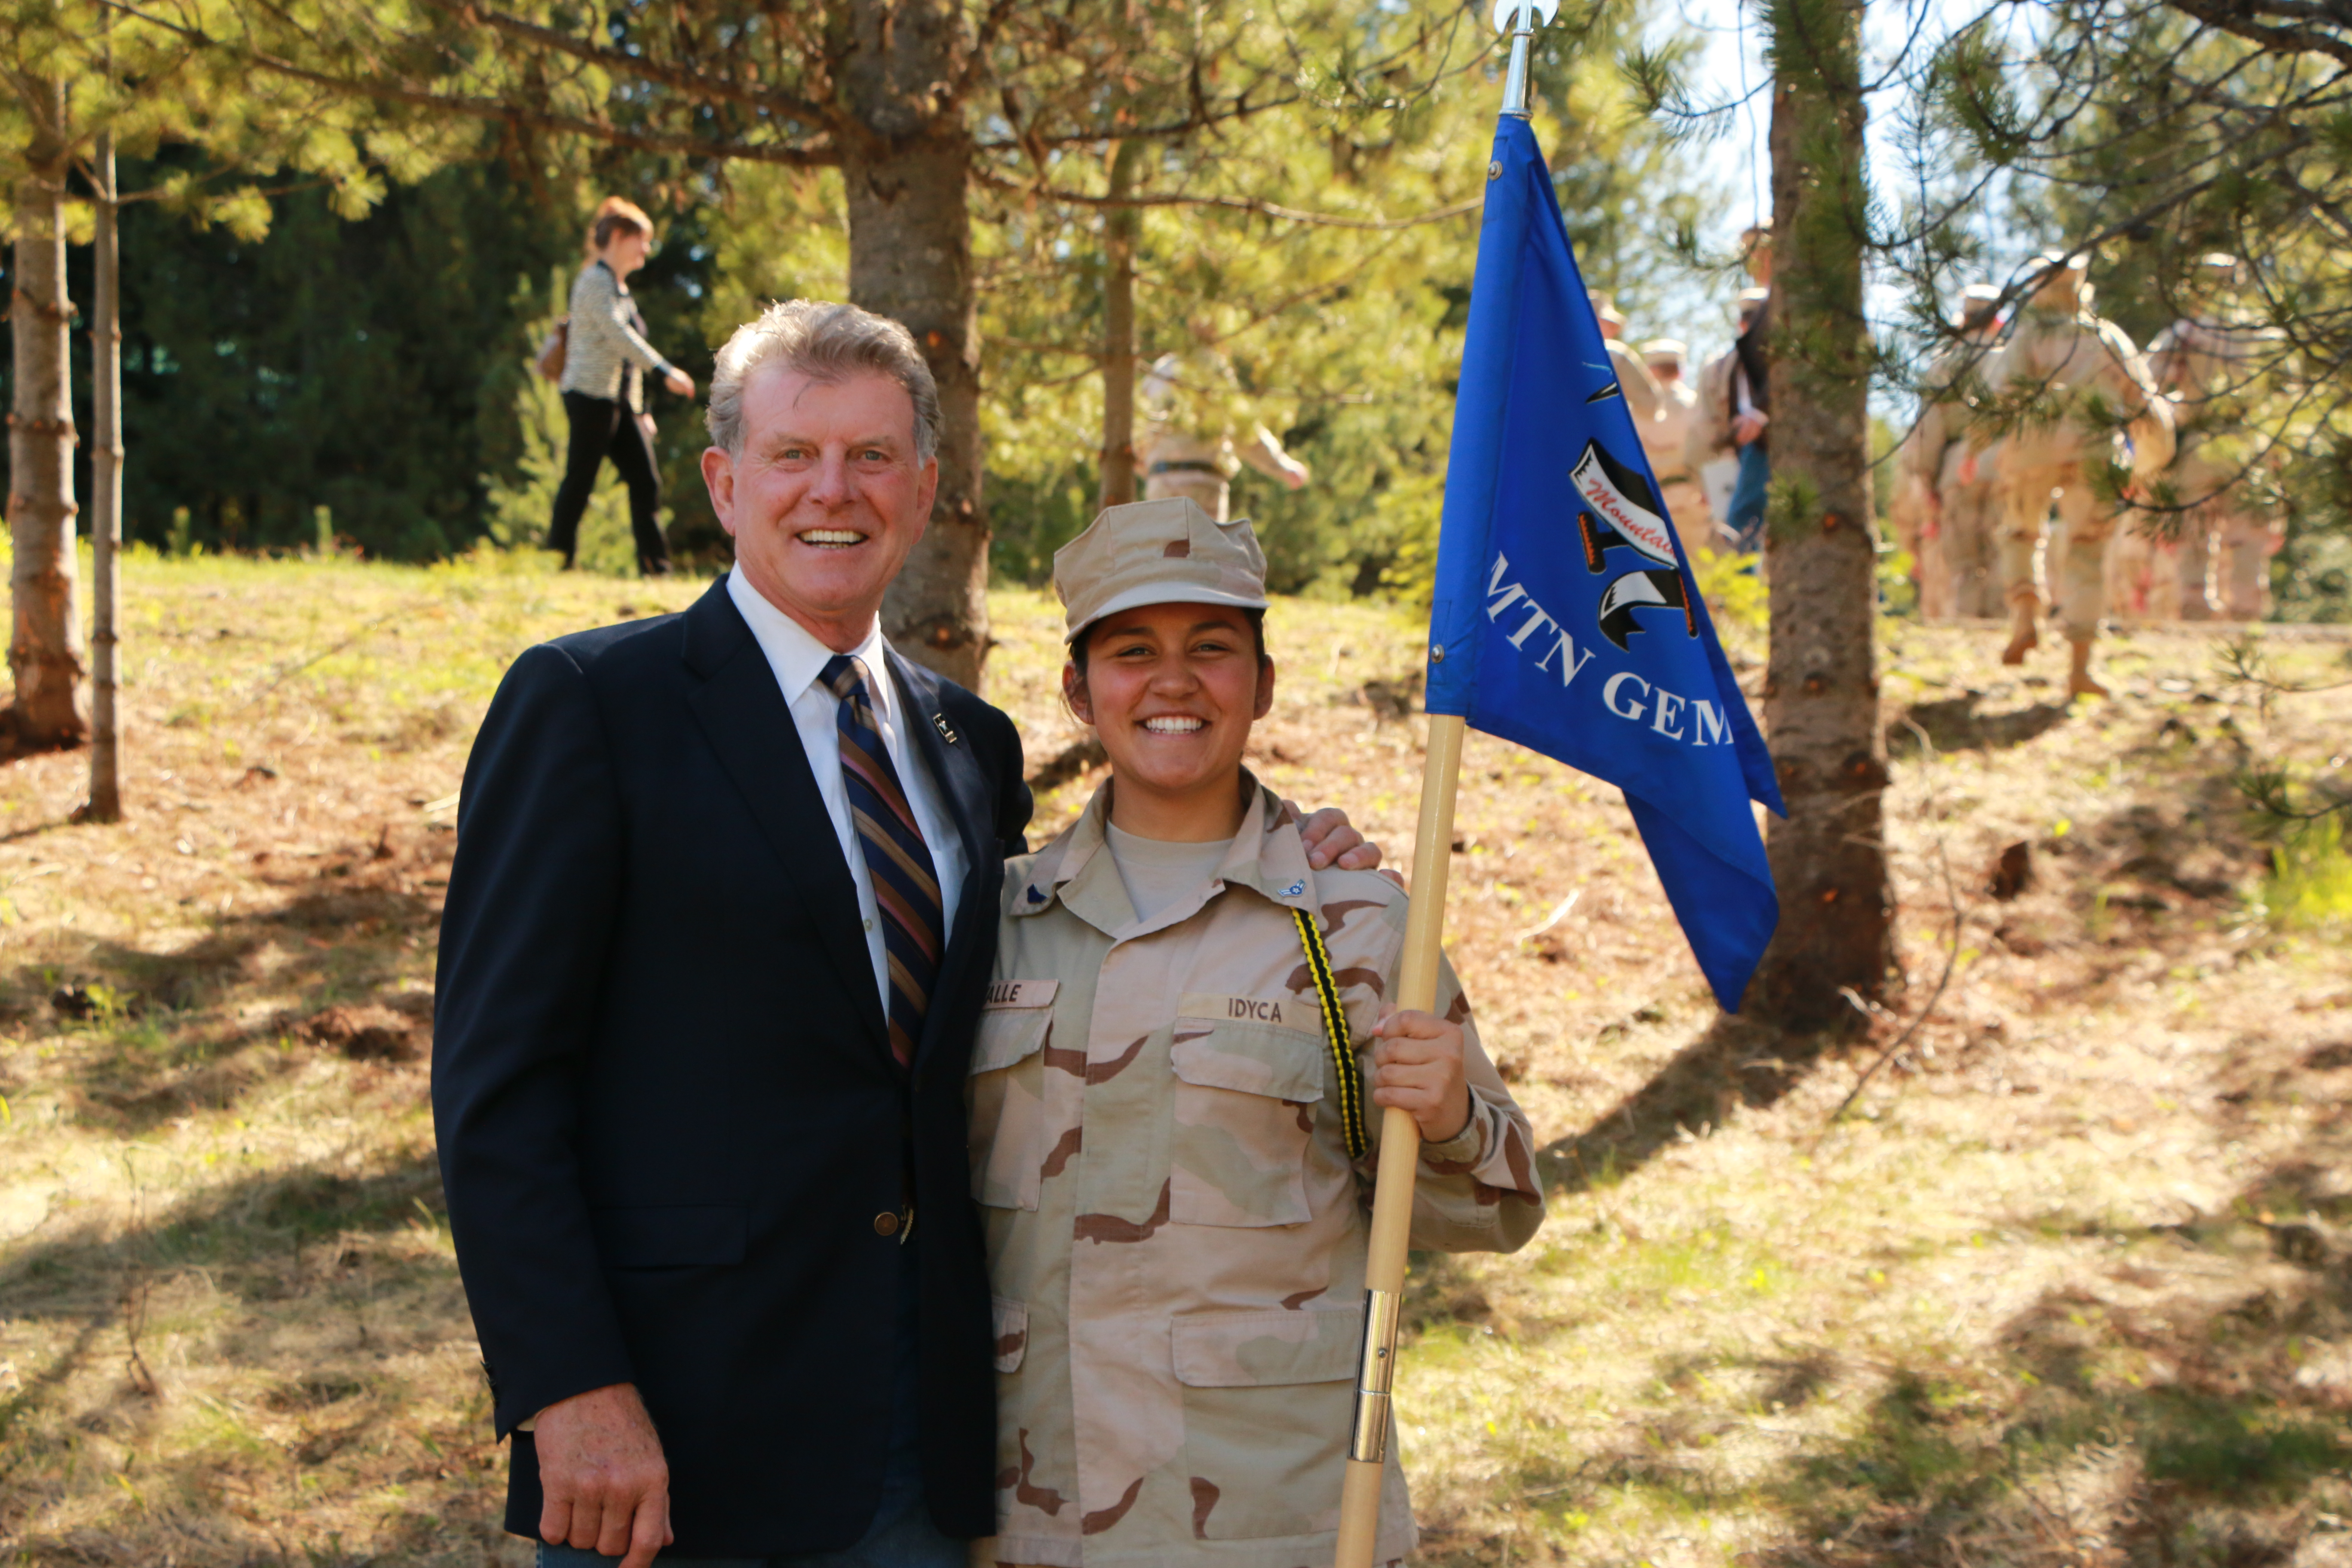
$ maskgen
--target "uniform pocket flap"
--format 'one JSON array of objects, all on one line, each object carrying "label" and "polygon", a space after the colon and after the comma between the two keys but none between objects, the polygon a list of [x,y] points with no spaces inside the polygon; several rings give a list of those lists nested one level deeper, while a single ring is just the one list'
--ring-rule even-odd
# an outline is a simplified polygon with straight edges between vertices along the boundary
[{"label": "uniform pocket flap", "polygon": [[1360,1354],[1363,1316],[1360,1307],[1299,1310],[1270,1310],[1180,1315],[1173,1319],[1174,1368],[1180,1383],[1204,1389],[1329,1383],[1354,1377]]},{"label": "uniform pocket flap", "polygon": [[1325,1046],[1321,1037],[1291,1028],[1237,1022],[1213,1023],[1182,1016],[1177,1022],[1170,1058],[1174,1074],[1185,1083],[1277,1098],[1292,1102],[1313,1102],[1325,1098]]},{"label": "uniform pocket flap", "polygon": [[969,1071],[973,1074],[1010,1068],[1041,1049],[1052,1018],[1052,1005],[1058,991],[1059,981],[1010,981],[994,983],[990,986],[978,1027]]},{"label": "uniform pocket flap", "polygon": [[992,1295],[992,1307],[994,1338],[994,1370],[1001,1374],[1018,1371],[1025,1355],[1028,1330],[1028,1310],[1025,1301]]},{"label": "uniform pocket flap", "polygon": [[710,1205],[707,1206],[654,1206],[592,1210],[591,1225],[604,1265],[616,1269],[739,1265],[747,1254],[747,1216],[740,1206]]}]

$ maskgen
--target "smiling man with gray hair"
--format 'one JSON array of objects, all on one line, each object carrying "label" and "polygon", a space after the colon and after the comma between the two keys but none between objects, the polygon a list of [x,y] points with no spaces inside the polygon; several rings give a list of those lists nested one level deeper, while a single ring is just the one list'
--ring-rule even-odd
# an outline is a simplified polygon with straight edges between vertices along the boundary
[{"label": "smiling man with gray hair", "polygon": [[[1031,804],[1018,734],[1003,712],[898,656],[878,631],[881,597],[925,529],[937,489],[938,393],[905,328],[847,305],[788,301],[739,330],[718,356],[702,470],[717,515],[735,542],[735,567],[685,613],[580,633],[525,651],[503,680],[469,758],[440,948],[433,1097],[452,1231],[502,1436],[513,1434],[506,1527],[539,1540],[541,1564],[824,1562],[826,1568],[961,1568],[964,1540],[994,1529],[994,1328],[967,1161],[964,1081],[995,946],[1003,858],[1023,852]],[[1328,813],[1318,859],[1378,860]]]}]

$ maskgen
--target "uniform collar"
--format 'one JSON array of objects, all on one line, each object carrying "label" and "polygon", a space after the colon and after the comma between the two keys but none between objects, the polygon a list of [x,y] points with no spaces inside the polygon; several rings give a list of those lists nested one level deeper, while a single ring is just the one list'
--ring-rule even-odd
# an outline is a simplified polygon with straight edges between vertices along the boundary
[{"label": "uniform collar", "polygon": [[1058,902],[1075,915],[1116,939],[1144,935],[1189,918],[1219,891],[1244,887],[1277,904],[1295,909],[1316,909],[1315,877],[1308,866],[1297,816],[1244,768],[1241,779],[1248,799],[1244,820],[1198,900],[1181,899],[1149,921],[1139,922],[1108,845],[1106,834],[1113,781],[1099,787],[1076,823],[1034,858],[1028,881],[1013,901],[1015,917],[1041,914]]}]

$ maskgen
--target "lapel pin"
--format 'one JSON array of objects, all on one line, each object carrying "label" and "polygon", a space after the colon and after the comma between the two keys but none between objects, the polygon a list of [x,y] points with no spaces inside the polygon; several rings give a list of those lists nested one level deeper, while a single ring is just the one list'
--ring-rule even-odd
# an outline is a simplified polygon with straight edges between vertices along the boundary
[{"label": "lapel pin", "polygon": [[935,713],[932,717],[932,721],[938,731],[946,742],[951,745],[958,742],[958,735],[949,723],[942,713]]}]

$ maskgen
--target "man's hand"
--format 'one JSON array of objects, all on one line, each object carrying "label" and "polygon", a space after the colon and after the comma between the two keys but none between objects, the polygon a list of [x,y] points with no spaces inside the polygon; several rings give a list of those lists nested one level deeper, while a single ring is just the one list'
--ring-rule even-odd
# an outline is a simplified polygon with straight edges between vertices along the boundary
[{"label": "man's hand", "polygon": [[1372,870],[1380,866],[1382,855],[1379,845],[1366,841],[1349,822],[1344,810],[1328,806],[1306,816],[1294,803],[1285,802],[1292,812],[1305,816],[1299,827],[1311,868],[1321,870],[1334,866],[1349,870]]},{"label": "man's hand", "polygon": [[585,1393],[548,1407],[536,1416],[534,1435],[544,1501],[539,1533],[545,1542],[623,1558],[622,1568],[647,1568],[658,1552],[675,1540],[669,1525],[667,1466],[656,1432],[633,1384],[615,1384]]},{"label": "man's hand", "polygon": [[666,375],[665,384],[670,392],[679,396],[689,398],[695,394],[695,384],[691,377],[683,372],[674,369]]},{"label": "man's hand", "polygon": [[1744,447],[1754,443],[1763,433],[1769,421],[1767,415],[1759,411],[1739,413],[1733,421],[1733,433],[1736,445]]},{"label": "man's hand", "polygon": [[1460,1135],[1468,1123],[1471,1107],[1463,1060],[1464,1037],[1460,1026],[1422,1011],[1396,1011],[1386,1005],[1375,1030],[1373,1100],[1378,1105],[1405,1110],[1419,1122],[1423,1142],[1443,1142]]}]

